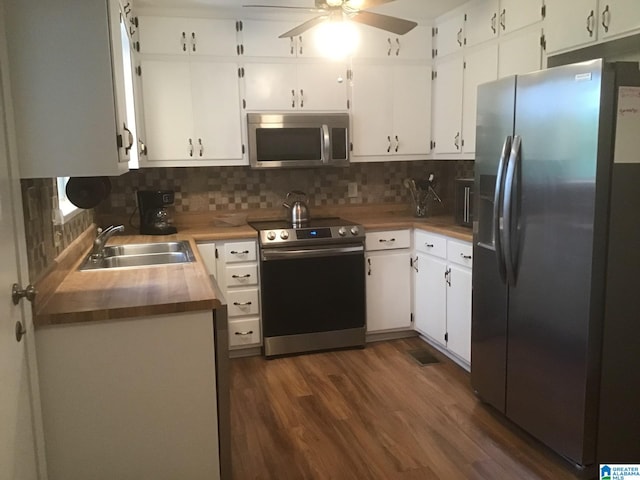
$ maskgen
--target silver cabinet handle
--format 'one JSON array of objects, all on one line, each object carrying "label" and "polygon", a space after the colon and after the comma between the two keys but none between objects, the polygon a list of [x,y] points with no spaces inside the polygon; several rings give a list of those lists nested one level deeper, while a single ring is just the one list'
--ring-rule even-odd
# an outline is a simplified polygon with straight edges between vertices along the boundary
[{"label": "silver cabinet handle", "polygon": [[419,273],[418,262],[420,257],[418,256],[416,256],[414,260],[413,258],[412,265],[416,273]]},{"label": "silver cabinet handle", "polygon": [[396,56],[399,56],[400,49],[401,47],[400,42],[398,37],[396,37],[396,46],[397,44],[396,52]]},{"label": "silver cabinet handle", "polygon": [[299,51],[299,55],[303,55],[303,38],[304,37],[300,36],[298,38]]},{"label": "silver cabinet handle", "polygon": [[236,332],[233,334],[243,336],[252,335],[253,333],[253,331],[251,330],[248,331]]},{"label": "silver cabinet handle", "polygon": [[388,42],[388,50],[387,55],[390,56],[391,56],[392,48],[392,42],[390,37],[387,38]]},{"label": "silver cabinet handle", "polygon": [[231,254],[236,255],[243,255],[251,253],[248,251],[250,250],[237,251],[233,250],[235,251],[230,251]]},{"label": "silver cabinet handle", "polygon": [[181,38],[182,48],[185,53],[187,50],[186,32],[182,32]]},{"label": "silver cabinet handle", "polygon": [[601,15],[602,21],[602,25],[604,29],[605,33],[609,30],[611,14],[610,15],[609,5],[606,5],[606,6]]},{"label": "silver cabinet handle", "polygon": [[461,28],[460,28],[456,36],[459,46],[461,46],[463,45],[462,38],[463,29]]},{"label": "silver cabinet handle", "polygon": [[472,256],[470,255],[466,255],[462,253],[460,253],[460,255],[463,259],[467,259],[468,260],[472,258]]},{"label": "silver cabinet handle", "polygon": [[390,242],[394,242],[397,240],[394,238],[392,238],[388,240],[386,239],[379,239],[379,242],[383,243]]},{"label": "silver cabinet handle", "polygon": [[252,304],[251,300],[246,302],[234,302],[233,305],[238,306],[248,306]]},{"label": "silver cabinet handle", "polygon": [[126,124],[123,124],[123,128],[128,134],[129,139],[129,143],[127,147],[125,147],[125,154],[129,154],[128,153],[131,149],[134,143],[134,138],[132,132],[127,128]]},{"label": "silver cabinet handle", "polygon": [[450,279],[451,269],[449,268],[446,269],[444,276],[445,276],[445,280],[448,286],[451,286],[451,277]]},{"label": "silver cabinet handle", "polygon": [[387,153],[390,153],[391,149],[391,137],[389,136],[387,137],[388,141],[388,144]]},{"label": "silver cabinet handle", "polygon": [[500,15],[500,26],[502,27],[503,31],[506,29],[506,9],[503,9]]},{"label": "silver cabinet handle", "polygon": [[196,36],[195,32],[192,32],[191,37],[192,51],[195,52],[196,52]]},{"label": "silver cabinet handle", "polygon": [[457,150],[461,149],[460,148],[460,132],[457,132],[456,136],[454,138],[454,144]]},{"label": "silver cabinet handle", "polygon": [[200,138],[198,139],[199,149],[199,156],[202,157],[203,155],[203,148],[202,139]]},{"label": "silver cabinet handle", "polygon": [[193,142],[191,138],[188,139],[189,147],[188,146],[189,156],[192,157],[193,157],[194,149]]},{"label": "silver cabinet handle", "polygon": [[395,148],[395,152],[397,153],[399,149],[399,139],[398,135],[395,135],[395,141],[396,143]]},{"label": "silver cabinet handle", "polygon": [[233,278],[237,279],[244,278],[250,278],[251,276],[250,274],[246,274],[242,275],[233,274],[232,277]]},{"label": "silver cabinet handle", "polygon": [[429,248],[433,248],[434,246],[434,244],[426,243],[425,242],[425,247]]},{"label": "silver cabinet handle", "polygon": [[595,15],[593,10],[591,10],[586,22],[586,28],[588,32],[590,37],[592,37],[594,33],[594,26]]},{"label": "silver cabinet handle", "polygon": [[303,89],[300,89],[300,108],[304,108],[304,94]]},{"label": "silver cabinet handle", "polygon": [[491,19],[491,29],[494,34],[497,32],[496,26],[497,14],[495,11]]},{"label": "silver cabinet handle", "polygon": [[295,95],[295,90],[292,89],[291,91],[292,97],[292,102],[291,107],[294,108],[295,108],[295,104],[296,100]]},{"label": "silver cabinet handle", "polygon": [[295,55],[295,44],[294,37],[290,37],[290,55]]}]

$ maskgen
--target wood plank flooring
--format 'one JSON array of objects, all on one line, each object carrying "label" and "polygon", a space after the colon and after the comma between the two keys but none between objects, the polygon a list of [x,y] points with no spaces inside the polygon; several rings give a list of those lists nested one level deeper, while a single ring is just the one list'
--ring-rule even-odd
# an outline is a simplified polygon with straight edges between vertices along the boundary
[{"label": "wood plank flooring", "polygon": [[435,350],[430,350],[441,362],[422,366],[405,352],[428,345],[416,338],[369,344],[366,349],[320,353],[270,360],[258,357],[231,360],[231,415],[232,459],[234,479],[333,479],[445,480],[466,479],[576,479],[556,456],[478,401],[471,390],[468,374]]}]

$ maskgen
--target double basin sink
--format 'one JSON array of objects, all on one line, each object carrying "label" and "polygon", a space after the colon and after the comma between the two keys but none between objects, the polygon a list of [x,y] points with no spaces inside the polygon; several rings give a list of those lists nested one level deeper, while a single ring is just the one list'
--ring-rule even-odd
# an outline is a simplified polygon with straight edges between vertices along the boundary
[{"label": "double basin sink", "polygon": [[188,241],[179,241],[174,242],[163,242],[143,244],[130,244],[109,246],[103,247],[103,254],[99,257],[93,257],[89,254],[79,270],[94,270],[133,267],[145,267],[150,266],[194,262],[194,256]]}]

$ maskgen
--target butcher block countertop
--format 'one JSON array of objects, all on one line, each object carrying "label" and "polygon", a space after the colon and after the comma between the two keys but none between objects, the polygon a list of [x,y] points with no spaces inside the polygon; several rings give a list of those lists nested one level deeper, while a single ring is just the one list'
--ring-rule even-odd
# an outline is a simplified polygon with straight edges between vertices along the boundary
[{"label": "butcher block countertop", "polygon": [[[196,261],[190,263],[163,265],[135,268],[79,271],[78,268],[88,253],[95,235],[95,226],[88,229],[59,256],[47,273],[36,284],[39,293],[34,308],[35,312],[34,323],[37,328],[49,325],[106,320],[214,309],[222,305],[222,300],[215,283],[211,281],[197,248],[197,242],[220,241],[239,239],[257,239],[257,232],[246,223],[233,227],[219,227],[210,222],[178,224],[179,234],[160,236],[134,235],[114,235],[107,244],[145,243],[186,240],[190,242]],[[454,225],[452,218],[445,216],[419,219],[402,212],[392,211],[375,214],[365,211],[351,210],[347,211],[331,210],[321,216],[335,215],[363,225],[366,230],[384,230],[414,228],[445,235],[465,241],[472,241],[472,230]]]}]

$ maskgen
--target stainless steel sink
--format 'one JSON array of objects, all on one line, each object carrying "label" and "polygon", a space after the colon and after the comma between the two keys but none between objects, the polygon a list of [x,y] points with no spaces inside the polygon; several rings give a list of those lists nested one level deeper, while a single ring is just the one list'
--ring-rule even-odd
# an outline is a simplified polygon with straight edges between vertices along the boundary
[{"label": "stainless steel sink", "polygon": [[93,258],[89,254],[79,270],[90,270],[135,267],[146,267],[150,266],[193,262],[195,258],[188,241],[182,241],[180,242],[164,242],[143,244],[118,245],[105,247],[103,251],[103,256],[98,258]]}]

